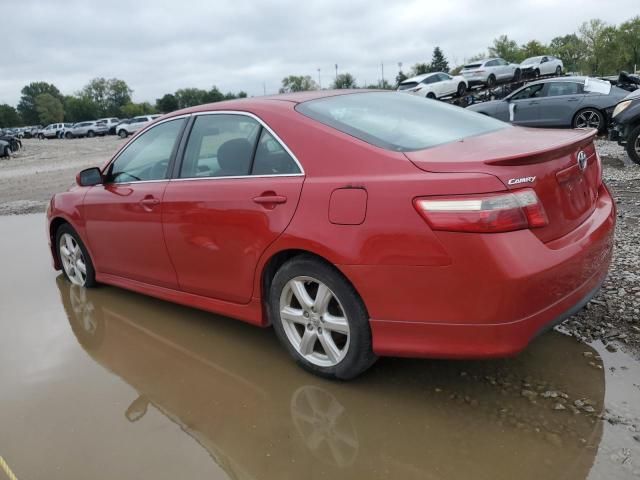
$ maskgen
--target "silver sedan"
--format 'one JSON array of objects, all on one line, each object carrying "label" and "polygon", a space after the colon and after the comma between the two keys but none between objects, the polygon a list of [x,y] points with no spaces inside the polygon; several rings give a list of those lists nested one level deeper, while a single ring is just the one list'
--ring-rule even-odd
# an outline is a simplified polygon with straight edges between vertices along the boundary
[{"label": "silver sedan", "polygon": [[596,128],[601,131],[606,129],[613,107],[629,93],[613,86],[608,82],[593,78],[576,76],[547,79],[529,83],[501,100],[497,100],[471,105],[468,109],[511,123],[524,126],[540,127]]}]

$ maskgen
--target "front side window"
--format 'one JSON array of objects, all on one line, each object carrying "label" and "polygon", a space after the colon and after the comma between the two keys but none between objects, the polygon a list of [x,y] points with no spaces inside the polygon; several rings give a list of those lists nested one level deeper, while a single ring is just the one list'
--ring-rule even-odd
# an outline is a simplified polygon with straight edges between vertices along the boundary
[{"label": "front side window", "polygon": [[429,101],[421,97],[399,93],[369,92],[333,96],[302,102],[295,107],[298,112],[339,131],[381,148],[396,151],[409,151],[422,150],[442,144],[511,127],[507,124],[493,118],[471,112],[459,107],[440,102]]},{"label": "front side window", "polygon": [[250,117],[244,115],[222,114],[197,116],[190,134],[180,173],[180,178],[215,177],[242,176],[249,175],[256,141],[261,127],[257,121]]},{"label": "front side window", "polygon": [[524,88],[514,94],[511,98],[511,100],[520,100],[541,97],[544,84],[535,84],[537,85],[532,85]]},{"label": "front side window", "polygon": [[111,165],[108,176],[109,180],[113,183],[127,183],[135,181],[161,180],[167,178],[168,166],[186,119],[182,118],[162,123],[148,130],[134,140]]}]

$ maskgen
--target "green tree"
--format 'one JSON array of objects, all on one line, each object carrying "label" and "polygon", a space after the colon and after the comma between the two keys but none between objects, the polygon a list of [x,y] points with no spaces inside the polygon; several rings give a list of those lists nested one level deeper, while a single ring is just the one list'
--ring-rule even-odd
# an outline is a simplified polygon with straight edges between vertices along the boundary
[{"label": "green tree", "polygon": [[[511,62],[519,63],[525,58],[522,53],[520,48],[514,40],[509,39],[507,35],[502,35],[493,40],[493,45],[488,48],[489,55],[493,57],[499,57]],[[481,57],[469,59],[469,61],[477,60],[485,57],[482,55]]]},{"label": "green tree", "polygon": [[532,40],[522,45],[520,50],[522,58],[517,61],[521,61],[531,57],[540,56],[548,54],[548,48],[540,42],[536,40]]},{"label": "green tree", "polygon": [[619,26],[618,31],[619,43],[624,46],[622,57],[622,66],[627,70],[632,71],[636,68],[640,67],[640,16],[637,16],[625,22],[624,22]]},{"label": "green tree", "polygon": [[98,107],[89,97],[65,96],[63,104],[64,106],[64,120],[68,122],[74,123],[86,120],[95,120],[98,116]]},{"label": "green tree", "polygon": [[600,69],[600,55],[602,52],[603,34],[606,27],[606,23],[599,19],[594,19],[583,23],[579,29],[580,37],[585,46],[585,62],[588,73],[597,73]]},{"label": "green tree", "polygon": [[448,72],[449,68],[448,62],[441,49],[437,45],[433,51],[431,65],[430,63],[429,68],[430,72]]},{"label": "green tree", "polygon": [[124,81],[116,78],[106,79],[102,77],[98,77],[91,80],[82,90],[79,95],[93,102],[97,108],[97,115],[101,117],[108,116],[118,116],[121,112],[121,108],[131,102],[131,97],[132,91]]},{"label": "green tree", "polygon": [[396,82],[396,85],[398,85],[404,81],[407,80],[408,77],[401,71],[403,70],[399,70],[399,71],[395,78]]},{"label": "green tree", "polygon": [[0,104],[0,128],[4,128],[11,127],[20,126],[22,123],[19,115],[15,108],[7,104]]},{"label": "green tree", "polygon": [[411,72],[411,76],[415,76],[425,74],[430,72],[430,65],[426,63],[417,63],[412,67]]},{"label": "green tree", "polygon": [[231,99],[236,97],[234,96],[227,96],[231,94],[224,95],[215,85],[203,96],[204,103],[213,103],[225,100],[226,99]]},{"label": "green tree", "polygon": [[305,76],[291,75],[282,79],[282,86],[279,91],[282,93],[297,92],[301,91],[316,90],[318,89],[318,85],[316,83],[309,75]]},{"label": "green tree", "polygon": [[207,99],[209,94],[206,90],[195,88],[184,88],[177,90],[174,94],[178,103],[178,106],[180,109],[203,104],[207,103]]},{"label": "green tree", "polygon": [[147,102],[137,103],[133,103],[131,102],[121,107],[121,113],[124,118],[129,118],[141,115],[156,113],[155,110],[151,104]]},{"label": "green tree", "polygon": [[575,33],[553,38],[549,45],[549,53],[561,59],[563,62],[565,70],[571,72],[575,72],[579,71],[580,65],[584,58],[585,45]]},{"label": "green tree", "polygon": [[35,99],[42,94],[49,94],[60,101],[64,100],[58,88],[51,84],[44,82],[33,82],[22,88],[21,93],[22,95],[19,103],[17,109],[23,121],[28,125],[38,124],[40,121],[40,116],[37,109]]},{"label": "green tree", "polygon": [[163,113],[169,113],[179,109],[178,100],[174,94],[169,93],[156,100],[156,110]]},{"label": "green tree", "polygon": [[39,120],[43,125],[47,125],[51,123],[62,122],[64,118],[64,110],[62,102],[57,98],[51,94],[47,93],[39,94],[35,99],[35,105]]},{"label": "green tree", "polygon": [[332,88],[337,89],[351,89],[356,88],[356,79],[350,73],[346,72],[338,75],[333,83]]}]

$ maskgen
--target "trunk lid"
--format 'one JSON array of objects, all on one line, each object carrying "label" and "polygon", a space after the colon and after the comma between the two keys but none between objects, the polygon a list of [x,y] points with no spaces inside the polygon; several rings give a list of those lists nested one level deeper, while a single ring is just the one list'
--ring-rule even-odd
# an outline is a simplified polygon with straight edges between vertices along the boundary
[{"label": "trunk lid", "polygon": [[[578,227],[594,210],[601,181],[601,166],[593,142],[596,130],[549,130],[512,127],[487,134],[468,138],[429,149],[405,153],[407,157],[420,169],[431,172],[479,173],[490,174],[500,179],[507,189],[533,188],[547,213],[549,225],[531,230],[545,243],[563,236]],[[581,151],[587,156],[583,169],[577,159]]]}]

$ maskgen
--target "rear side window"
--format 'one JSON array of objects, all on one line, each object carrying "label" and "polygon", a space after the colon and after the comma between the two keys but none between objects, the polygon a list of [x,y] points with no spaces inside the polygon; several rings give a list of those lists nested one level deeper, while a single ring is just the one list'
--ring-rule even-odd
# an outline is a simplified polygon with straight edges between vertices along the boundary
[{"label": "rear side window", "polygon": [[296,106],[297,111],[315,120],[373,145],[393,151],[409,151],[422,150],[442,144],[507,128],[512,128],[508,124],[484,115],[474,113],[459,107],[439,102],[434,102],[418,96],[389,92],[370,92],[334,96],[304,102]]},{"label": "rear side window", "polygon": [[263,128],[260,139],[257,146],[252,171],[252,175],[277,175],[296,174],[300,173],[300,169],[293,159],[282,146],[267,130]]},{"label": "rear side window", "polygon": [[548,84],[548,89],[546,95],[547,97],[570,95],[574,95],[582,93],[582,85],[577,83],[571,82],[552,82]]},{"label": "rear side window", "polygon": [[252,118],[244,115],[218,114],[214,115],[202,115],[197,117],[190,134],[180,173],[180,178],[215,177],[242,176],[249,175],[256,139],[259,134],[260,124]]}]

